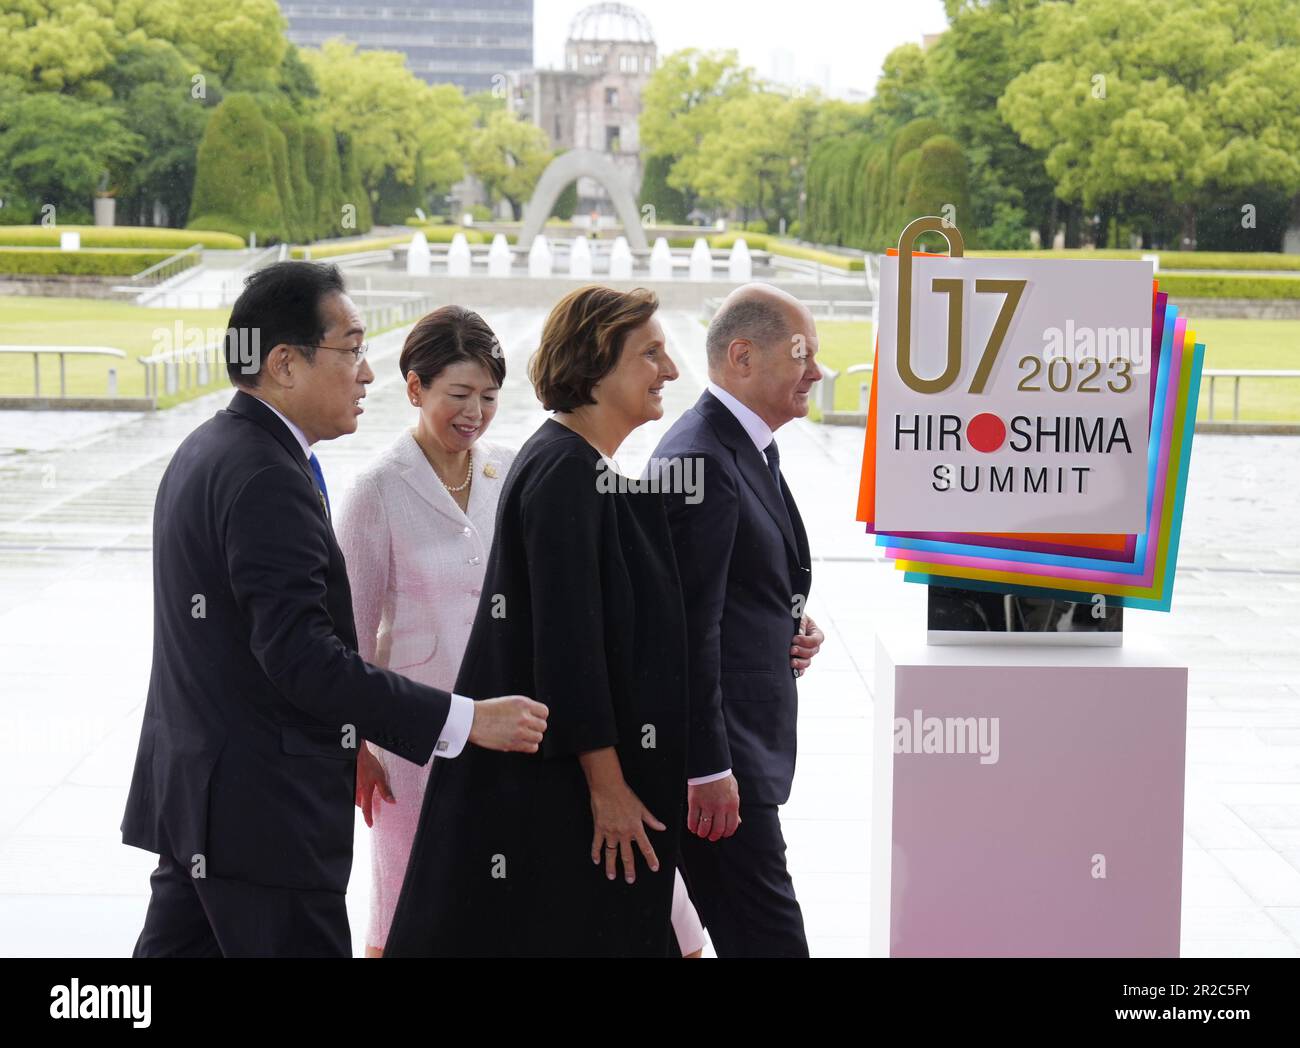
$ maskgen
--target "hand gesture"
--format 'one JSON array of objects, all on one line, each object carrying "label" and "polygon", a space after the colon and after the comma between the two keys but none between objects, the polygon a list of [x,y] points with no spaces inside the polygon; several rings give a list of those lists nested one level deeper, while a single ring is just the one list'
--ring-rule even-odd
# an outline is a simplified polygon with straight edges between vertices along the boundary
[{"label": "hand gesture", "polygon": [[506,696],[474,702],[474,718],[469,735],[469,742],[484,749],[509,752],[536,753],[542,740],[549,711],[545,705],[523,696]]},{"label": "hand gesture", "polygon": [[355,802],[361,809],[368,827],[373,827],[373,795],[376,788],[387,803],[395,803],[395,798],[391,791],[384,768],[367,744],[363,742],[359,749],[357,760],[356,773]]},{"label": "hand gesture", "polygon": [[823,632],[809,616],[804,615],[801,620],[800,631],[793,637],[791,652],[791,664],[796,676],[802,676],[810,666],[811,660],[818,652],[825,638]]},{"label": "hand gesture", "polygon": [[667,828],[645,806],[624,781],[592,791],[591,796],[594,830],[591,852],[593,864],[599,864],[603,853],[607,878],[615,880],[617,860],[621,858],[626,882],[631,885],[635,880],[635,863],[632,843],[636,843],[651,871],[658,872],[659,862],[646,833],[645,826],[661,831]]},{"label": "hand gesture", "polygon": [[688,785],[688,803],[687,830],[699,837],[713,841],[732,836],[740,824],[738,784],[733,774],[724,778],[700,785]]}]

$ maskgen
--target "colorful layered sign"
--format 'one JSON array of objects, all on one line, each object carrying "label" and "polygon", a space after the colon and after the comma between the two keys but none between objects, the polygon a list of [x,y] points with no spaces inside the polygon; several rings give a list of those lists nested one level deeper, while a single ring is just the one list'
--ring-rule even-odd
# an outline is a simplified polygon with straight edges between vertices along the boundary
[{"label": "colorful layered sign", "polygon": [[[886,470],[894,468],[891,453],[881,453],[877,431],[881,419],[889,417],[881,409],[878,390],[884,388],[879,367],[873,385],[864,452],[858,515],[910,581],[1088,602],[1100,594],[1111,604],[1168,611],[1170,605],[1204,350],[1172,304],[1140,274],[1149,316],[1150,354],[1132,359],[1142,372],[1141,393],[1146,422],[1139,434],[1143,451],[1142,474],[1135,487],[1141,494],[1141,514],[1135,528],[1110,528],[1100,519],[1092,533],[1074,533],[1067,526],[1056,532],[963,531],[950,528],[889,529],[881,522],[877,499]],[[885,325],[882,321],[880,344],[888,345]],[[1129,433],[1130,446],[1138,446],[1134,434]],[[1085,263],[1105,267],[1115,263]]]},{"label": "colorful layered sign", "polygon": [[993,530],[1070,533],[1135,532],[1144,520],[1149,400],[1142,376],[1149,371],[1151,263],[918,257],[912,260],[911,287],[903,283],[908,259],[885,258],[880,283],[879,341],[886,349],[875,377],[878,405],[876,525],[889,530]]}]

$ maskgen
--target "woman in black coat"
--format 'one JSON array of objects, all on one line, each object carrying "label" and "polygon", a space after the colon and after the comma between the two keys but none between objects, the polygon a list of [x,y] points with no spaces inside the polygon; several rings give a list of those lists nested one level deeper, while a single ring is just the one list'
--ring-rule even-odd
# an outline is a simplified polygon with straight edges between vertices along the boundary
[{"label": "woman in black coat", "polygon": [[522,447],[505,481],[484,588],[455,691],[470,696],[526,694],[549,707],[547,728],[538,754],[502,754],[469,748],[456,761],[435,761],[385,956],[680,956],[669,922],[684,804],[687,697],[685,617],[664,504],[657,493],[629,491],[609,461],[631,430],[662,415],[662,387],[678,373],[666,350],[652,292],[585,287],[561,299],[548,319],[529,373],[543,406],[555,412]]}]

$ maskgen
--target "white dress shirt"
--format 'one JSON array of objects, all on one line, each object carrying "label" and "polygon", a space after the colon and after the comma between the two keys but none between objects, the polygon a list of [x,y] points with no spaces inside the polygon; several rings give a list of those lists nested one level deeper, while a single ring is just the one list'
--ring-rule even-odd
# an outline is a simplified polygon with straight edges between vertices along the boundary
[{"label": "white dress shirt", "polygon": [[[462,751],[468,740],[474,717],[473,700],[453,693],[448,713],[434,750],[435,755],[445,758],[456,758]],[[286,426],[302,448],[305,459],[310,460],[312,454],[310,446],[301,428],[265,399],[256,398],[272,411]]]},{"label": "white dress shirt", "polygon": [[[707,385],[708,391],[714,396],[736,417],[752,441],[766,465],[767,461],[765,450],[772,442],[774,438],[772,431],[759,416],[725,389],[710,381]],[[720,772],[688,779],[688,785],[701,785],[725,778],[732,774],[732,768]]]},{"label": "white dress shirt", "polygon": [[766,466],[767,463],[766,449],[775,438],[767,423],[751,409],[726,390],[710,381],[707,386],[708,391],[727,407],[741,424],[759,452]]}]

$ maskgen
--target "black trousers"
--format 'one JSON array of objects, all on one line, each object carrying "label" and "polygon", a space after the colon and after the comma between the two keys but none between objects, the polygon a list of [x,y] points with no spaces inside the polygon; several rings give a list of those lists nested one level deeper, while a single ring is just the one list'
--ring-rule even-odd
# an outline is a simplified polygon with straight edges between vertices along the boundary
[{"label": "black trousers", "polygon": [[711,843],[683,830],[681,849],[684,878],[691,897],[719,957],[809,957],[802,915],[786,865],[786,848],[776,806],[746,806],[742,792],[741,823],[734,835]]},{"label": "black trousers", "polygon": [[151,896],[143,928],[133,952],[133,957],[351,957],[352,947],[344,894],[330,891],[307,891],[210,877],[192,878],[189,867],[164,854],[150,877]]}]

